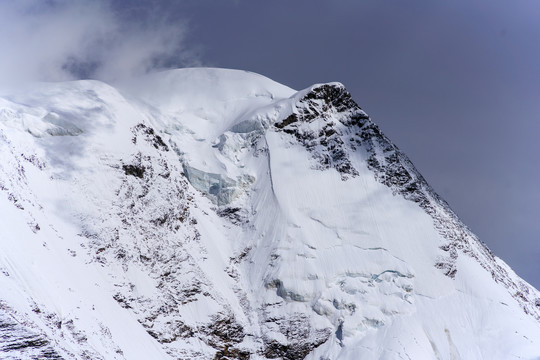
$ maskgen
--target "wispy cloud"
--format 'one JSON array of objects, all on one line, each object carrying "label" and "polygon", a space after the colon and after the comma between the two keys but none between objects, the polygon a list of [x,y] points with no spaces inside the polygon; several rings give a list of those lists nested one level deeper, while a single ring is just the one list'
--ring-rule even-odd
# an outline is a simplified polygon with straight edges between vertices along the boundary
[{"label": "wispy cloud", "polygon": [[95,1],[41,0],[25,0],[23,1],[0,1],[0,10],[0,81],[4,83],[27,81],[55,81],[82,78],[94,78],[112,81],[121,78],[135,75],[159,68],[182,65],[193,65],[198,63],[194,55],[182,47],[186,31],[185,23],[178,21],[157,21],[149,16],[138,19],[127,19],[106,0]]}]

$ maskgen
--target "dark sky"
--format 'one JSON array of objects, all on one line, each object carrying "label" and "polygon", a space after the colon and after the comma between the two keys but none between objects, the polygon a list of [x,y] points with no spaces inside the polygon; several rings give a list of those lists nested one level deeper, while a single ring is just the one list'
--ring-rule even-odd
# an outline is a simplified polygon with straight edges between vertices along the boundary
[{"label": "dark sky", "polygon": [[[335,1],[309,0],[230,0],[96,1],[92,8],[80,1],[54,1],[40,2],[27,0],[33,11],[24,10],[10,30],[37,18],[45,24],[60,19],[81,17],[87,25],[59,25],[59,30],[68,26],[80,28],[80,36],[57,35],[67,43],[49,54],[48,71],[42,71],[44,64],[29,63],[28,68],[54,79],[73,75],[111,79],[119,73],[129,74],[154,67],[198,65],[243,69],[257,72],[296,89],[302,89],[314,83],[337,81],[344,83],[357,102],[395,143],[405,152],[436,191],[445,198],[466,224],[525,280],[540,289],[540,143],[537,139],[540,134],[540,4],[537,0],[458,0],[446,1],[424,0],[341,0]],[[55,49],[58,41],[50,42],[38,37],[39,43]],[[29,30],[23,26],[18,35],[24,37]],[[6,14],[14,10],[0,7]],[[16,63],[20,67],[24,51]],[[81,11],[64,12],[70,7]],[[51,64],[62,69],[59,73]]]}]

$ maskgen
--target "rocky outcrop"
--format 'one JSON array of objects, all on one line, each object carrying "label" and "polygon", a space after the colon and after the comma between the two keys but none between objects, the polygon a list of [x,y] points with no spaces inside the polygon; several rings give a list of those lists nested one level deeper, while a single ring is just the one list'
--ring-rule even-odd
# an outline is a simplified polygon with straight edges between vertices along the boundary
[{"label": "rocky outcrop", "polygon": [[59,360],[64,359],[54,348],[47,336],[25,324],[20,322],[14,317],[15,313],[12,309],[7,308],[5,304],[0,303],[0,359],[30,359]]}]

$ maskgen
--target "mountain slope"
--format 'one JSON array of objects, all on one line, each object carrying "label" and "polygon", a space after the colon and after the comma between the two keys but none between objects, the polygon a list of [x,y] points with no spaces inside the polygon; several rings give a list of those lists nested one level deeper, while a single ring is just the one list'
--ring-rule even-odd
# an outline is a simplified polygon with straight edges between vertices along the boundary
[{"label": "mountain slope", "polygon": [[219,69],[184,69],[148,75],[113,87],[95,80],[35,85],[29,90],[0,94],[0,210],[0,358],[131,359],[223,359],[230,358],[387,359],[410,358],[441,359],[499,359],[540,357],[540,294],[487,249],[432,190],[412,164],[355,103],[340,83],[316,85],[298,92],[253,73]]}]

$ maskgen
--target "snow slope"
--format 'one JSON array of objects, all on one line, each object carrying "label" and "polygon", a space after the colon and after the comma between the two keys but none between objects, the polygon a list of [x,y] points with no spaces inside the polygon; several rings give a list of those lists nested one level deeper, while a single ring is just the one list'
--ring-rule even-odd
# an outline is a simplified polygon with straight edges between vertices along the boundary
[{"label": "snow slope", "polygon": [[319,84],[298,92],[259,75],[243,71],[199,68],[160,72],[113,86],[95,81],[35,84],[30,88],[0,93],[0,359],[273,359],[484,359],[540,359],[540,294],[491,253],[459,220],[446,203],[435,194],[407,158],[379,130],[339,83]]}]

